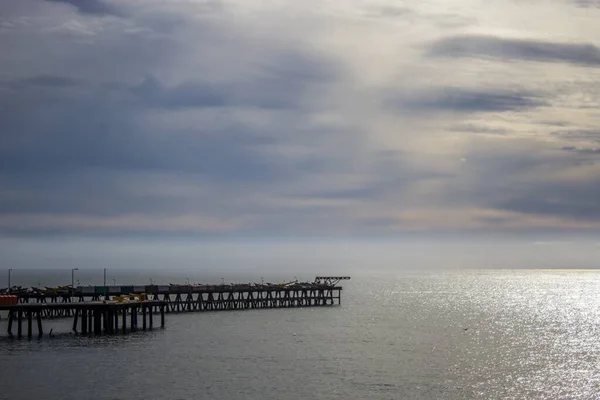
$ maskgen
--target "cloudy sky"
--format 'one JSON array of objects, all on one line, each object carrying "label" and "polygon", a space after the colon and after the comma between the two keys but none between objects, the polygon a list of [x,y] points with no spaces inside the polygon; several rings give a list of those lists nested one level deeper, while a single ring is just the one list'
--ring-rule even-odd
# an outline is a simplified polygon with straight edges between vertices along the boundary
[{"label": "cloudy sky", "polygon": [[600,3],[593,0],[509,1],[484,0],[429,1],[353,0],[314,1],[180,0],[4,0],[0,4],[0,232],[5,235],[87,234],[168,235],[181,234],[279,236],[393,235],[409,232],[598,232],[600,228]]}]

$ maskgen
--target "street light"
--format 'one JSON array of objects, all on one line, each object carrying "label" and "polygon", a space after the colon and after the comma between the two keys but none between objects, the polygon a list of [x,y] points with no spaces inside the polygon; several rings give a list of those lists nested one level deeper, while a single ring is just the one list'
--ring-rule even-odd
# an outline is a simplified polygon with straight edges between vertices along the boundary
[{"label": "street light", "polygon": [[78,270],[78,268],[72,268],[72,284],[71,286],[74,293],[75,286],[74,288],[74,271]]},{"label": "street light", "polygon": [[108,292],[108,288],[106,284],[106,274],[107,270],[108,269],[104,268],[103,273],[103,288],[104,292],[105,300],[108,300],[109,299]]},{"label": "street light", "polygon": [[11,268],[9,269],[8,270],[8,292],[10,295],[11,291],[11,274],[12,268]]}]

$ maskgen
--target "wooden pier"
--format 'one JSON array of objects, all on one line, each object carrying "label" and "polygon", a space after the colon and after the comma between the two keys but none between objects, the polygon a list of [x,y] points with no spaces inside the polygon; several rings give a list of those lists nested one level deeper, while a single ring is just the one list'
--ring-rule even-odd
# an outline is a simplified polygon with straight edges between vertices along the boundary
[{"label": "wooden pier", "polygon": [[31,338],[34,333],[34,323],[37,327],[37,336],[44,336],[42,320],[48,318],[73,317],[73,331],[82,334],[112,334],[153,328],[155,314],[160,314],[160,326],[165,327],[165,313],[174,313],[300,307],[320,307],[340,305],[342,288],[338,283],[350,277],[320,277],[313,282],[300,283],[296,281],[279,284],[164,285],[126,286],[110,286],[64,287],[57,289],[20,291],[10,295],[17,297],[17,304],[5,305],[0,304],[0,311],[8,311],[8,335],[13,336],[13,326],[16,325],[16,336],[23,337],[25,327],[27,337]]},{"label": "wooden pier", "polygon": [[[348,277],[317,277],[314,282],[306,283],[291,282],[282,284],[182,285],[109,286],[89,286],[66,290],[61,293],[24,293],[18,294],[20,304],[43,305],[52,306],[39,308],[40,318],[72,317],[78,308],[71,306],[83,303],[98,302],[117,296],[131,296],[144,294],[148,300],[164,303],[164,312],[169,313],[215,311],[272,308],[308,307],[332,306],[341,304],[341,295],[342,287],[338,285],[341,280],[351,279]],[[157,312],[156,306],[149,306],[149,310]]]},{"label": "wooden pier", "polygon": [[[165,327],[165,302],[161,301],[114,302],[100,301],[94,302],[37,303],[10,305],[0,305],[0,310],[8,311],[8,320],[7,333],[13,337],[13,325],[16,325],[16,334],[18,338],[24,336],[23,329],[25,324],[27,330],[26,334],[29,339],[33,336],[33,325],[35,320],[37,327],[37,335],[41,337],[43,333],[42,317],[58,310],[64,311],[68,310],[73,317],[73,331],[82,334],[112,334],[122,332],[134,331],[140,328],[138,319],[141,315],[141,330],[153,329],[153,312],[160,312],[160,326]],[[127,318],[130,320],[128,328]]]}]

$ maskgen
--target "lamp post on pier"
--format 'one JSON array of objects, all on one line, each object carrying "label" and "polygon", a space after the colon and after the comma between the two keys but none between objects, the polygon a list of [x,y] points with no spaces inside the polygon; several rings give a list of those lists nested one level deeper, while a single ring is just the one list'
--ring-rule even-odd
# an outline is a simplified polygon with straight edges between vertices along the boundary
[{"label": "lamp post on pier", "polygon": [[8,271],[8,292],[10,295],[11,291],[11,274],[12,268],[9,268]]},{"label": "lamp post on pier", "polygon": [[106,284],[106,274],[107,270],[105,267],[103,271],[104,272],[103,279],[103,287],[105,300],[107,300],[109,299],[108,292],[108,288]]},{"label": "lamp post on pier", "polygon": [[75,290],[74,283],[74,272],[78,270],[78,268],[73,268],[71,269],[72,273],[72,281],[71,288],[74,294],[74,288]]}]

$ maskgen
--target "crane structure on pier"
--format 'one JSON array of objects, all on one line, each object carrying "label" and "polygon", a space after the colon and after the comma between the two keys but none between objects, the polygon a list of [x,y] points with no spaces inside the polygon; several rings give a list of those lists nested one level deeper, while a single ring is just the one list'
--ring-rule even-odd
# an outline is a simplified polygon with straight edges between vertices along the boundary
[{"label": "crane structure on pier", "polygon": [[348,276],[317,276],[315,279],[315,284],[333,287],[337,286],[338,283],[343,280],[347,280],[352,279]]}]

